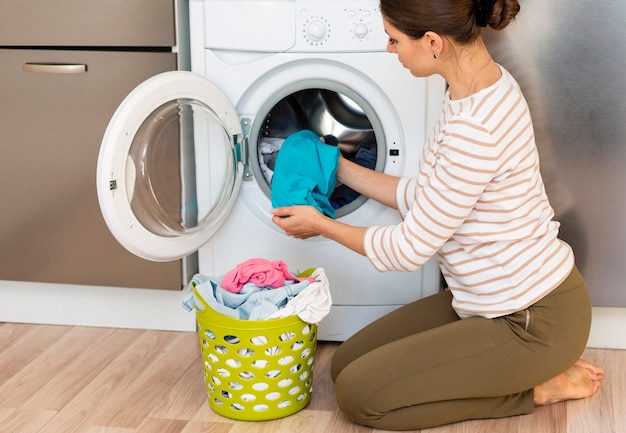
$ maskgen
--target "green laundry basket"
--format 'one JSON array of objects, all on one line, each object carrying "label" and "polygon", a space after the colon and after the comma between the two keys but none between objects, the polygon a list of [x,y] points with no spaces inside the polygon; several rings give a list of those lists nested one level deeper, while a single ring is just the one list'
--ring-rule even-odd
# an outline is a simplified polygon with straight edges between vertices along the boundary
[{"label": "green laundry basket", "polygon": [[210,408],[218,414],[231,419],[247,421],[260,421],[282,418],[293,414],[305,408],[311,399],[314,357],[317,343],[317,325],[305,323],[297,315],[279,319],[258,320],[241,320],[220,314],[204,304],[204,311],[196,310],[198,332],[204,367],[204,373]]}]

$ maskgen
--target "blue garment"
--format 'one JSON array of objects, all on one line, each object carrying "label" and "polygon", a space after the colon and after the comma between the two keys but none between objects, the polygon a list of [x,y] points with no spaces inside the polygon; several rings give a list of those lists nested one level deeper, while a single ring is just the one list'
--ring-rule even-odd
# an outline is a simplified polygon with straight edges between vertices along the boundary
[{"label": "blue garment", "polygon": [[[330,202],[334,209],[337,209],[350,203],[356,199],[360,194],[345,185],[339,185],[334,191],[330,198]],[[365,147],[359,147],[354,156],[346,156],[347,159],[367,168],[375,169],[377,154],[377,148],[373,147],[369,148]]]},{"label": "blue garment", "polygon": [[[224,290],[218,282],[196,273],[192,279],[191,283],[202,300],[215,311],[224,315],[244,320],[265,320],[280,309],[285,307],[288,302],[310,285],[309,281],[305,280],[300,282],[288,281],[285,286],[278,288],[258,286],[252,283],[246,283],[238,294]],[[195,298],[194,293],[190,292],[183,302],[183,307],[189,311],[193,310],[195,305],[202,312],[204,307],[201,301]]]},{"label": "blue garment", "polygon": [[332,218],[336,217],[335,212],[328,199],[334,191],[340,151],[338,147],[323,143],[317,134],[309,130],[302,130],[288,136],[277,155],[272,182],[272,207],[279,207],[295,205],[310,205],[315,207],[321,212]]}]

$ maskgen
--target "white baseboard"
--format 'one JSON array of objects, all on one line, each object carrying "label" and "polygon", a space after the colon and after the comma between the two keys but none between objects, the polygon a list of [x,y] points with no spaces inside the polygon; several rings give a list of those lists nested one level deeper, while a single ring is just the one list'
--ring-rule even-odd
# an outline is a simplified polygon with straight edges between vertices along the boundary
[{"label": "white baseboard", "polygon": [[604,307],[593,307],[593,315],[591,331],[587,346],[594,348],[621,349],[626,349],[626,308]]},{"label": "white baseboard", "polygon": [[156,290],[109,287],[0,281],[0,322],[34,323],[64,325],[183,331],[195,331],[195,315],[183,309],[181,302],[186,294],[181,291]]},{"label": "white baseboard", "polygon": [[[172,291],[89,286],[0,281],[0,322],[7,322],[64,325],[164,330],[195,332],[195,315],[182,309],[181,302],[186,294],[181,291]],[[594,307],[592,327],[588,347],[595,348],[626,349],[626,308]],[[320,331],[320,337],[324,336],[323,322]]]}]

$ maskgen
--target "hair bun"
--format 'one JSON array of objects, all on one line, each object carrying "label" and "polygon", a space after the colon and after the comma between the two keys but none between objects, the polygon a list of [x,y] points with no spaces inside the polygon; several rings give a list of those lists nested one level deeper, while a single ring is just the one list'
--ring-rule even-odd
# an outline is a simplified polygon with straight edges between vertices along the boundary
[{"label": "hair bun", "polygon": [[486,27],[489,23],[491,16],[493,12],[493,8],[496,0],[477,0],[476,5],[475,12],[475,16],[476,24],[481,27]]}]

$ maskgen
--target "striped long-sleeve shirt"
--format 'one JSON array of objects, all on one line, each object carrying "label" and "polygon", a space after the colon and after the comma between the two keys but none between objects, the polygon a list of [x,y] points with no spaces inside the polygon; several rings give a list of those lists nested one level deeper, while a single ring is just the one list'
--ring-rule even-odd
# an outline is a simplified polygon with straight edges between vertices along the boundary
[{"label": "striped long-sleeve shirt", "polygon": [[441,116],[425,146],[417,178],[401,178],[397,190],[397,201],[404,220],[396,226],[371,228],[366,232],[365,247],[368,258],[379,271],[410,271],[418,268],[436,253],[443,274],[453,295],[453,307],[461,317],[477,315],[492,318],[522,310],[540,299],[556,287],[567,277],[575,263],[571,247],[557,238],[559,223],[552,219],[554,214],[547,197],[539,170],[539,162],[530,112],[518,85],[510,74],[502,68],[502,76],[495,84],[465,99],[453,100],[446,96]]}]

